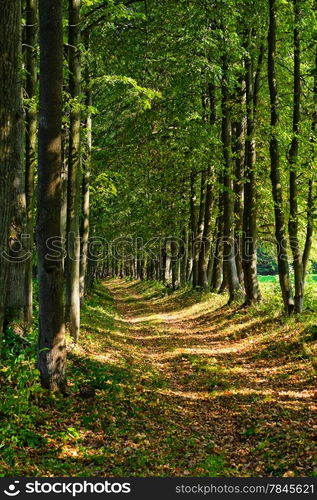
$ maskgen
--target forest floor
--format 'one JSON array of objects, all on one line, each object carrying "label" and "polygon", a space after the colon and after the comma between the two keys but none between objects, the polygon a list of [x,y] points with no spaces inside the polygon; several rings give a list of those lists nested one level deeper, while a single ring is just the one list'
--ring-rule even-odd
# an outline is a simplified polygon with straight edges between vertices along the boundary
[{"label": "forest floor", "polygon": [[316,385],[316,325],[285,318],[281,314],[263,306],[249,310],[225,306],[225,296],[198,293],[185,290],[168,295],[161,284],[120,280],[107,280],[97,286],[95,292],[87,301],[83,311],[82,337],[79,346],[71,346],[69,354],[69,395],[65,397],[37,392],[30,397],[28,413],[31,417],[26,421],[21,417],[18,432],[20,439],[0,451],[0,475],[84,476],[316,476]]}]

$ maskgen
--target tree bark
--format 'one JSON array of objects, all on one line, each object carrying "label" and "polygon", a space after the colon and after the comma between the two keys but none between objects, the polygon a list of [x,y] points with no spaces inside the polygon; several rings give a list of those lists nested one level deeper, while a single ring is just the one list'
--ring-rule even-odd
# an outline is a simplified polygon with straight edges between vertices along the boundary
[{"label": "tree bark", "polygon": [[89,74],[86,77],[86,83],[87,87],[86,92],[86,141],[85,156],[83,164],[82,193],[82,211],[81,234],[81,249],[80,272],[80,296],[83,297],[85,293],[85,283],[87,271],[88,247],[89,243],[90,221],[90,179],[91,161],[92,139],[92,120],[90,108],[92,105],[92,92],[89,86]]},{"label": "tree bark", "polygon": [[212,232],[212,222],[213,196],[213,185],[211,175],[211,170],[209,168],[207,178],[207,184],[206,193],[205,208],[204,227],[202,239],[201,250],[199,255],[198,270],[198,287],[205,289],[209,288],[208,275],[208,265],[210,257],[211,248]]},{"label": "tree bark", "polygon": [[13,180],[10,235],[9,240],[9,259],[8,274],[6,296],[6,316],[8,322],[14,319],[19,321],[23,321],[24,302],[24,287],[26,258],[25,237],[26,208],[24,175],[23,162],[23,143],[24,115],[22,99],[22,32],[20,26],[20,42],[18,46],[18,77],[19,83],[17,83],[20,92],[18,99],[16,110],[16,123],[15,162],[13,166]]},{"label": "tree bark", "polygon": [[197,234],[197,224],[196,203],[197,199],[196,198],[196,173],[192,170],[190,178],[190,225],[189,246],[189,250],[188,255],[189,253],[188,272],[188,280],[191,281],[193,280],[193,269],[194,247]]},{"label": "tree bark", "polygon": [[180,274],[180,280],[181,284],[186,283],[187,273],[188,251],[188,233],[187,228],[184,228],[182,235],[181,253]]},{"label": "tree bark", "polygon": [[[213,197],[213,174],[211,166],[209,166],[207,171],[206,180],[206,188],[205,207],[203,231],[201,248],[200,249],[198,265],[198,287],[205,289],[209,288],[208,269],[208,265],[211,258],[212,234],[212,214],[214,198]],[[214,81],[208,85],[208,93],[204,107],[205,109],[209,108],[209,120],[205,119],[211,126],[215,124],[216,120],[216,112],[215,89]]]},{"label": "tree bark", "polygon": [[179,251],[179,247],[177,242],[175,238],[171,238],[171,263],[172,285],[172,289],[175,290],[179,287],[180,281],[180,272]]},{"label": "tree bark", "polygon": [[270,148],[271,170],[270,176],[272,187],[272,194],[274,203],[275,225],[275,229],[279,278],[285,311],[291,314],[294,308],[294,303],[289,271],[289,266],[287,252],[287,243],[286,228],[283,207],[283,196],[281,180],[279,145],[277,133],[278,118],[278,96],[276,74],[276,0],[269,0],[269,20],[268,43],[268,80],[270,96],[271,130]]},{"label": "tree bark", "polygon": [[231,132],[231,124],[229,104],[228,73],[228,67],[227,56],[223,55],[223,76],[221,85],[222,93],[222,142],[223,146],[224,188],[223,199],[224,213],[223,217],[224,223],[224,262],[229,291],[229,303],[239,298],[241,290],[237,270],[235,258],[234,220],[234,195],[232,181],[233,174],[232,169]]},{"label": "tree bark", "polygon": [[3,0],[1,4],[0,33],[0,72],[1,76],[0,83],[0,163],[1,168],[0,185],[0,201],[1,205],[0,216],[0,291],[0,334],[2,333],[6,295],[6,287],[8,266],[9,238],[9,232],[11,217],[13,186],[13,178],[15,167],[21,160],[18,146],[21,129],[21,75],[20,71],[21,35],[21,0]]},{"label": "tree bark", "polygon": [[197,229],[193,247],[193,286],[194,288],[198,286],[198,268],[199,256],[201,248],[204,229],[205,207],[206,199],[207,173],[205,169],[201,175],[200,201],[199,210]]},{"label": "tree bark", "polygon": [[298,0],[293,0],[294,12],[294,73],[293,96],[293,136],[288,156],[289,166],[289,185],[290,189],[289,194],[290,212],[289,225],[288,223],[289,232],[290,246],[293,257],[294,281],[295,288],[294,305],[294,309],[295,313],[301,313],[303,309],[304,299],[304,279],[302,254],[300,248],[298,233],[298,201],[297,176],[299,141],[298,137],[300,117],[301,91],[301,85],[300,36],[299,27],[300,17],[299,4]]},{"label": "tree bark", "polygon": [[242,261],[243,265],[245,293],[246,295],[245,305],[250,305],[261,300],[260,289],[257,276],[257,198],[256,171],[256,154],[255,131],[255,125],[259,87],[260,74],[264,50],[261,46],[255,77],[253,79],[253,59],[251,55],[246,58],[245,69],[246,67],[246,104],[247,126],[246,142],[245,183],[243,227]]},{"label": "tree bark", "polygon": [[[308,193],[307,198],[307,225],[305,243],[303,254],[303,276],[305,280],[309,258],[313,242],[314,224],[315,196],[314,198],[314,181],[313,177],[314,173],[314,163],[316,147],[317,116],[317,49],[316,47],[314,66],[314,83],[313,94],[314,106],[312,115],[311,136],[311,156],[309,168]],[[317,11],[317,1],[315,0],[314,5],[314,10]]]},{"label": "tree bark", "polygon": [[67,234],[68,254],[66,268],[66,320],[69,324],[70,333],[76,343],[78,339],[80,327],[80,227],[79,219],[80,207],[81,149],[80,131],[81,123],[80,100],[81,88],[80,34],[80,10],[81,0],[69,0],[69,32],[68,37],[69,59],[69,89],[72,102],[70,117],[68,176],[67,203]]},{"label": "tree bark", "polygon": [[25,183],[26,205],[26,233],[28,238],[26,247],[30,256],[26,263],[24,293],[24,320],[27,325],[31,325],[32,321],[33,305],[33,261],[32,257],[34,242],[34,183],[36,164],[37,124],[37,112],[35,103],[37,88],[37,72],[36,47],[38,31],[37,21],[37,0],[27,0],[26,5],[26,46],[25,50],[26,54],[26,93],[30,103],[26,110],[25,158]]},{"label": "tree bark", "polygon": [[212,271],[211,284],[211,290],[216,293],[219,291],[221,284],[222,280],[223,258],[223,197],[223,193],[219,192],[218,210],[218,214],[216,222],[217,227],[217,231],[214,252]]},{"label": "tree bark", "polygon": [[38,256],[39,294],[39,355],[38,364],[40,371],[42,384],[45,388],[65,390],[66,381],[65,377],[66,355],[63,292],[63,278],[62,257],[49,249],[52,241],[59,242],[61,238],[61,181],[62,155],[61,146],[63,57],[62,0],[39,0],[40,28],[40,93],[39,116],[39,163],[38,186],[38,215],[37,234]]},{"label": "tree bark", "polygon": [[235,257],[238,276],[241,286],[243,286],[242,244],[243,219],[244,205],[244,178],[245,156],[245,139],[246,129],[245,106],[246,97],[245,78],[240,78],[237,94],[237,99],[239,106],[239,114],[238,118],[233,125],[234,143],[235,168],[234,183],[234,193],[235,197],[234,202],[234,217],[235,249]]}]

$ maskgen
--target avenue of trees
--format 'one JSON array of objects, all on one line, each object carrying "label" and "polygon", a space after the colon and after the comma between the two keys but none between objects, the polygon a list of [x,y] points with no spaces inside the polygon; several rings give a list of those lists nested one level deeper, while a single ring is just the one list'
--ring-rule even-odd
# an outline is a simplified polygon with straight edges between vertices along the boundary
[{"label": "avenue of trees", "polygon": [[[314,229],[316,214],[317,57],[317,4],[315,0],[6,0],[2,0],[0,24],[0,205],[0,331],[14,319],[31,329],[35,301],[39,303],[39,368],[43,387],[65,391],[66,333],[67,329],[76,343],[80,338],[80,305],[95,279],[115,275],[132,278],[163,281],[173,289],[183,286],[229,294],[229,302],[237,301],[246,307],[261,301],[257,261],[259,247],[275,258],[285,313],[300,314],[305,306],[305,282],[315,256]],[[38,298],[33,289],[35,280],[39,283]]]}]

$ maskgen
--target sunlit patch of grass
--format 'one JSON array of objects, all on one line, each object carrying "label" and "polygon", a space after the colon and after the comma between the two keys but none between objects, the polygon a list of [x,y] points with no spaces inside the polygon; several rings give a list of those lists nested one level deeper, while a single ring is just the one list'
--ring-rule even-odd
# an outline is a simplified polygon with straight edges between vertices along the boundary
[{"label": "sunlit patch of grass", "polygon": [[205,477],[203,476],[212,477],[216,477],[224,475],[228,475],[226,474],[228,467],[228,465],[223,455],[217,454],[212,454],[206,457],[204,461],[199,464],[196,470],[198,471],[197,476]]}]

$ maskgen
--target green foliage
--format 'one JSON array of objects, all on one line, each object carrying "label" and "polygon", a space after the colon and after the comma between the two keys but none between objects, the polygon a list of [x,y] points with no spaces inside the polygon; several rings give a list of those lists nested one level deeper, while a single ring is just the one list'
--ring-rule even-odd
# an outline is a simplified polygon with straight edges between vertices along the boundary
[{"label": "green foliage", "polygon": [[39,372],[35,367],[35,360],[36,346],[35,334],[31,333],[26,337],[22,337],[10,327],[5,333],[3,347],[3,357],[0,372],[0,382],[2,389],[2,395],[0,405],[0,417],[1,421],[0,434],[0,447],[5,458],[12,459],[14,454],[14,450],[16,446],[35,447],[45,443],[46,439],[42,435],[37,432],[37,424],[40,418],[37,406],[44,392],[39,383]]}]

